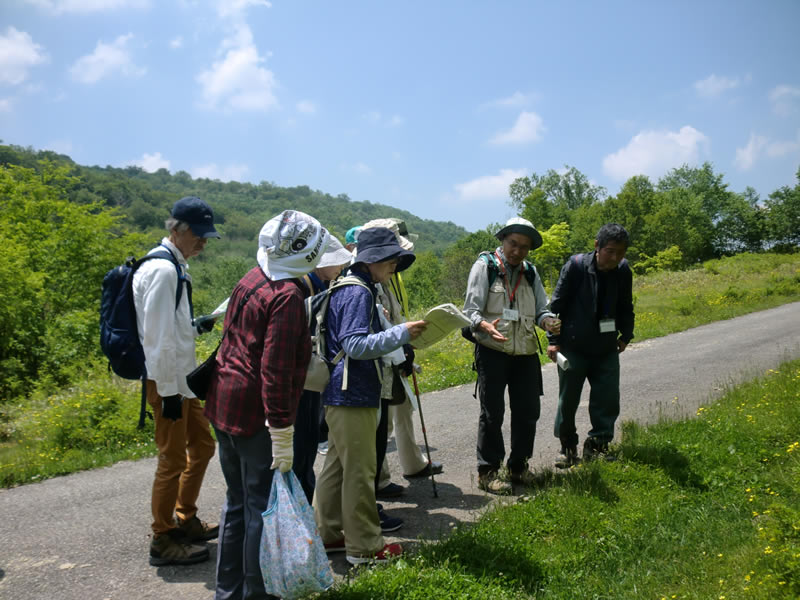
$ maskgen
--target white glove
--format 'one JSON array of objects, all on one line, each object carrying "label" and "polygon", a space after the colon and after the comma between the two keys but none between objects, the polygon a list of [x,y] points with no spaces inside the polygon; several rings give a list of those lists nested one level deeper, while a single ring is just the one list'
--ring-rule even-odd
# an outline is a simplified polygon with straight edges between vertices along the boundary
[{"label": "white glove", "polygon": [[272,441],[272,452],[273,460],[271,465],[271,469],[279,469],[281,473],[285,473],[291,469],[293,464],[293,443],[294,425],[283,428],[279,428],[269,427],[269,431]]}]

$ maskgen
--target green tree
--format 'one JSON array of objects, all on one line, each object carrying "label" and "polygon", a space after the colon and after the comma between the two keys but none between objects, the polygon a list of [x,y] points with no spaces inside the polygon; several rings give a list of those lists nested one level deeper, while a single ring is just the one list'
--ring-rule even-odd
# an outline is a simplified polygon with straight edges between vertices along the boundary
[{"label": "green tree", "polygon": [[409,269],[401,275],[409,298],[409,305],[411,309],[429,308],[440,303],[441,292],[439,285],[441,274],[441,263],[438,257],[431,251],[417,253],[415,261]]},{"label": "green tree", "polygon": [[780,248],[796,250],[800,245],[800,167],[796,174],[798,183],[792,188],[785,186],[773,192],[766,202],[768,210],[767,224],[771,243]]},{"label": "green tree", "polygon": [[[80,204],[65,199],[77,180],[68,175],[68,167],[42,161],[37,170],[10,165],[0,167],[0,236],[4,241],[4,251],[0,256],[0,329],[0,394],[3,398],[28,390],[33,380],[46,375],[63,384],[75,362],[97,354],[97,319],[101,282],[106,271],[124,259],[125,253],[142,249],[142,236],[130,236],[120,229],[120,216],[98,203]],[[56,340],[48,339],[48,334],[61,336]]]},{"label": "green tree", "polygon": [[442,301],[448,301],[456,303],[463,302],[465,295],[467,282],[470,270],[480,252],[493,250],[500,245],[493,233],[501,227],[497,224],[493,224],[484,229],[469,235],[454,244],[446,250],[444,255],[440,281]]}]

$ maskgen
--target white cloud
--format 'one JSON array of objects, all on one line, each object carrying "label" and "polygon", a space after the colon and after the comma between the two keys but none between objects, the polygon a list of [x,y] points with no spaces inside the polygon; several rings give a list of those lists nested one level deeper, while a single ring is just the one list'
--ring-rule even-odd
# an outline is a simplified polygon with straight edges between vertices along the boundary
[{"label": "white cloud", "polygon": [[795,112],[800,104],[800,87],[787,85],[779,85],[770,91],[769,98],[772,103],[773,111],[780,116],[787,116]]},{"label": "white cloud", "polygon": [[265,111],[278,107],[278,101],[274,93],[277,83],[272,72],[259,65],[266,60],[259,55],[249,26],[240,23],[231,36],[223,40],[220,49],[221,59],[213,63],[210,68],[200,73],[196,78],[201,85],[205,106],[209,108]]},{"label": "white cloud", "polygon": [[535,98],[535,94],[531,93],[526,94],[516,90],[511,96],[491,101],[483,105],[488,108],[521,108],[530,104]]},{"label": "white cloud", "polygon": [[296,105],[297,112],[305,114],[316,114],[317,110],[316,106],[313,102],[306,100],[301,100]]},{"label": "white cloud", "polygon": [[36,6],[52,14],[57,15],[64,13],[85,13],[101,12],[127,8],[147,8],[150,4],[149,0],[27,0],[28,3]]},{"label": "white cloud", "polygon": [[363,162],[359,161],[351,164],[344,163],[340,164],[340,169],[344,171],[351,172],[360,175],[369,175],[372,173],[372,169],[366,164]]},{"label": "white cloud", "polygon": [[713,74],[705,79],[694,82],[694,88],[699,96],[707,98],[712,98],[720,95],[729,89],[734,89],[740,85],[740,80],[737,78],[730,78],[723,76],[718,76]]},{"label": "white cloud", "polygon": [[509,197],[509,186],[516,179],[525,176],[527,170],[523,169],[501,169],[499,174],[483,176],[466,182],[453,185],[459,196],[460,200],[470,202],[482,200],[489,200]]},{"label": "white cloud", "polygon": [[11,112],[12,110],[12,102],[10,98],[0,98],[0,112]]},{"label": "white cloud", "polygon": [[130,161],[126,165],[140,166],[145,172],[153,173],[162,168],[169,170],[170,166],[170,161],[162,156],[160,152],[156,152],[153,154],[144,153],[142,157],[138,159]]},{"label": "white cloud", "polygon": [[701,153],[706,153],[709,140],[704,134],[690,126],[684,126],[678,131],[643,131],[634,136],[627,145],[616,152],[608,155],[603,160],[603,169],[606,175],[616,180],[625,180],[635,175],[643,174],[653,178],[658,178],[671,169],[686,164],[698,163]]},{"label": "white cloud", "polygon": [[129,42],[134,38],[132,33],[120,36],[109,45],[99,40],[93,53],[79,58],[70,69],[70,73],[73,79],[81,83],[92,84],[103,78],[118,72],[127,77],[140,77],[146,73],[146,69],[138,66],[134,63],[127,47]]},{"label": "white cloud", "polygon": [[217,5],[217,12],[220,17],[227,18],[240,18],[249,7],[254,6],[263,6],[268,8],[271,7],[271,2],[264,0],[218,0]]},{"label": "white cloud", "polygon": [[179,49],[183,47],[183,42],[184,44],[183,37],[181,36],[177,36],[177,37],[169,41],[169,46],[174,49]]},{"label": "white cloud", "polygon": [[757,160],[758,156],[764,149],[768,145],[767,137],[751,134],[748,144],[745,147],[736,149],[734,164],[741,170],[747,170],[751,168]]},{"label": "white cloud", "polygon": [[490,141],[491,144],[499,145],[516,144],[522,144],[535,142],[540,140],[545,130],[541,117],[534,112],[522,111],[510,130],[496,134]]},{"label": "white cloud", "polygon": [[741,148],[737,148],[734,161],[735,166],[740,170],[745,171],[751,169],[755,164],[759,160],[765,155],[770,158],[778,158],[789,154],[800,153],[800,130],[798,132],[795,140],[779,141],[773,141],[764,136],[751,133],[747,145]]},{"label": "white cloud", "polygon": [[48,60],[47,56],[40,45],[35,43],[27,32],[20,31],[10,25],[4,35],[0,34],[0,83],[15,85],[22,83],[27,78],[29,69]]},{"label": "white cloud", "polygon": [[249,170],[248,166],[241,164],[233,164],[225,166],[219,166],[214,162],[209,164],[195,167],[189,170],[193,178],[205,178],[213,180],[219,180],[224,182],[233,181],[244,181],[245,176]]},{"label": "white cloud", "polygon": [[398,127],[405,123],[405,119],[401,116],[396,114],[386,118],[380,111],[372,110],[364,115],[364,119],[373,125],[387,127]]}]

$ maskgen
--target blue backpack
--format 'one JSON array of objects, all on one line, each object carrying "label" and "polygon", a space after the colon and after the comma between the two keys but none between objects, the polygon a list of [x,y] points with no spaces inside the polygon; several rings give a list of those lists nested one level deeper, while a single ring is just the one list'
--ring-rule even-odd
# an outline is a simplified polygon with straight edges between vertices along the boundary
[{"label": "blue backpack", "polygon": [[105,275],[102,286],[102,294],[100,312],[100,346],[109,361],[109,369],[124,379],[142,379],[141,406],[139,424],[139,428],[144,427],[146,393],[145,388],[146,373],[144,352],[139,337],[132,287],[134,274],[144,262],[157,258],[169,260],[175,267],[178,276],[175,309],[179,306],[184,283],[187,287],[190,309],[192,312],[191,285],[183,274],[176,258],[165,245],[165,249],[149,254],[138,260],[130,256],[124,264],[114,268]]},{"label": "blue backpack", "polygon": [[[144,353],[139,337],[132,288],[134,274],[143,263],[151,259],[167,259],[175,266],[178,276],[178,283],[175,308],[179,306],[183,288],[181,284],[187,282],[174,255],[165,246],[165,250],[154,252],[138,260],[130,256],[123,265],[114,268],[105,275],[102,286],[102,295],[100,313],[100,346],[109,361],[109,368],[118,375],[126,379],[139,379],[146,375]],[[189,287],[190,307],[191,305],[191,291]]]}]

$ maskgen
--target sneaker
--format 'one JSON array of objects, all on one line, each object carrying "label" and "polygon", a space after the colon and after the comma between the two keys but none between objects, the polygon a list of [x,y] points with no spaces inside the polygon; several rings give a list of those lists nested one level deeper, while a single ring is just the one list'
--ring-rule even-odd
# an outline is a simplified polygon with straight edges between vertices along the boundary
[{"label": "sneaker", "polygon": [[401,496],[405,493],[405,488],[397,484],[393,483],[389,483],[388,485],[383,488],[376,490],[376,498],[380,499],[384,499],[395,498]]},{"label": "sneaker", "polygon": [[355,565],[369,563],[386,563],[392,558],[397,557],[404,553],[401,545],[396,543],[392,544],[387,544],[378,552],[371,556],[358,556],[346,555],[346,560],[351,564]]},{"label": "sneaker", "polygon": [[206,561],[209,557],[209,552],[206,546],[193,545],[186,542],[181,533],[176,530],[171,531],[153,538],[150,545],[150,552],[149,563],[153,566],[176,565],[188,565]]},{"label": "sneaker", "polygon": [[339,540],[329,543],[324,543],[324,548],[326,553],[332,553],[343,552],[346,550],[345,539],[344,537]]},{"label": "sneaker", "polygon": [[383,510],[383,506],[381,504],[377,504],[377,510],[382,533],[390,533],[398,530],[403,526],[404,522],[402,519],[391,517]]},{"label": "sneaker", "polygon": [[499,478],[496,472],[491,472],[483,474],[479,474],[478,481],[478,485],[479,489],[495,494],[510,494],[512,491],[512,487],[510,483]]},{"label": "sneaker", "polygon": [[318,444],[317,452],[321,455],[325,456],[328,452],[329,446],[329,441],[325,441]]},{"label": "sneaker", "polygon": [[578,457],[577,450],[577,446],[573,446],[569,447],[562,447],[561,451],[555,462],[555,467],[561,469],[566,469],[578,464],[580,459]]},{"label": "sneaker", "polygon": [[520,471],[511,471],[510,476],[511,483],[517,485],[521,485],[530,486],[536,484],[536,476],[528,469],[526,468]]},{"label": "sneaker", "polygon": [[429,477],[433,473],[434,475],[439,474],[443,472],[443,465],[439,462],[433,461],[429,463],[419,471],[413,474],[407,474],[403,477],[410,478],[414,478]]},{"label": "sneaker", "polygon": [[206,523],[195,516],[190,519],[185,521],[176,518],[177,529],[182,533],[186,542],[191,543],[210,540],[218,537],[219,527],[218,523]]}]

